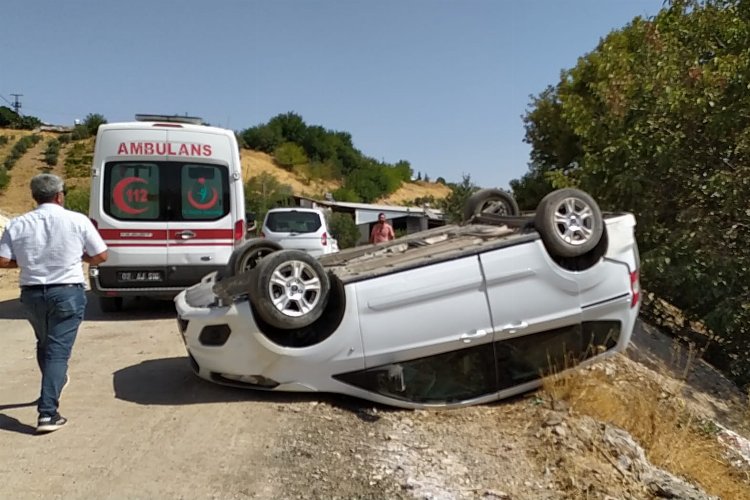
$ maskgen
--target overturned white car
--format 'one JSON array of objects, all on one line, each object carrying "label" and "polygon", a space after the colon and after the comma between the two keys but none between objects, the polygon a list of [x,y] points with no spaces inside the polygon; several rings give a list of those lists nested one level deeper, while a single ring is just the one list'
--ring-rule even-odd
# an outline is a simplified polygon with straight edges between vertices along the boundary
[{"label": "overturned white car", "polygon": [[630,213],[602,214],[590,195],[570,188],[549,193],[532,216],[520,216],[515,201],[502,190],[482,190],[470,198],[465,208],[466,223],[432,229],[386,243],[348,249],[316,259],[304,252],[282,249],[267,240],[251,240],[235,252],[225,272],[213,273],[175,297],[179,326],[193,369],[200,377],[221,384],[276,391],[316,391],[347,394],[380,403],[408,408],[460,406],[489,402],[538,387],[542,377],[626,348],[630,339],[639,308],[638,255],[634,233],[635,219]]}]

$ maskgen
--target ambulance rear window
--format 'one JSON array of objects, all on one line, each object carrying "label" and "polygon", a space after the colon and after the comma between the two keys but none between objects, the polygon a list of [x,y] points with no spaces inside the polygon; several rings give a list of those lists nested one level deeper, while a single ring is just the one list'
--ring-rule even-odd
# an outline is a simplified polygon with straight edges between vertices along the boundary
[{"label": "ambulance rear window", "polygon": [[159,199],[160,185],[158,166],[152,163],[138,163],[130,162],[115,165],[109,169],[109,175],[105,178],[107,197],[110,201],[108,210],[109,214],[119,219],[156,220],[160,217]]},{"label": "ambulance rear window", "polygon": [[217,220],[229,214],[230,208],[229,183],[228,169],[224,165],[171,162],[110,162],[105,165],[102,203],[105,213],[119,220],[130,221],[203,221]]},{"label": "ambulance rear window", "polygon": [[191,165],[187,164],[182,167],[181,184],[181,215],[184,220],[209,220],[222,216],[224,212],[224,193],[221,171],[221,167],[217,166]]}]

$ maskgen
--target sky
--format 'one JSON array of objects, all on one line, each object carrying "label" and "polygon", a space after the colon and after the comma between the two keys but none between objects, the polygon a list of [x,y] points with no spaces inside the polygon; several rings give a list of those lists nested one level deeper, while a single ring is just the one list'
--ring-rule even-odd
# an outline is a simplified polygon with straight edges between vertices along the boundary
[{"label": "sky", "polygon": [[131,121],[136,113],[181,114],[201,117],[208,123],[238,131],[267,122],[276,115],[294,111],[305,123],[351,134],[354,146],[366,156],[390,163],[407,160],[416,174],[459,183],[466,174],[478,187],[505,187],[528,171],[530,145],[524,143],[523,117],[533,97],[560,80],[561,71],[574,67],[578,58],[593,50],[610,31],[625,27],[635,16],[652,17],[663,7],[663,0],[85,0],[4,0],[0,23],[0,105],[7,105],[20,93],[21,111],[51,124],[70,125],[92,113],[102,114],[108,122]]}]

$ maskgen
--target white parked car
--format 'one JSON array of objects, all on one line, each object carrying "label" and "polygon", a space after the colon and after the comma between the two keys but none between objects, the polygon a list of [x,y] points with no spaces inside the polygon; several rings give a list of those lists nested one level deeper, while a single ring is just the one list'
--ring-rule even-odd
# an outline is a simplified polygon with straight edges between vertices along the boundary
[{"label": "white parked car", "polygon": [[261,236],[267,240],[278,243],[283,249],[294,249],[304,251],[315,257],[337,252],[339,249],[337,240],[333,238],[329,229],[325,212],[319,209],[296,207],[283,207],[269,210],[264,219]]},{"label": "white parked car", "polygon": [[534,216],[520,216],[511,196],[500,190],[482,190],[469,199],[465,212],[467,222],[417,233],[383,244],[357,247],[315,259],[305,252],[273,248],[270,242],[255,239],[238,251],[224,273],[212,273],[176,297],[179,327],[193,369],[201,378],[222,384],[255,389],[341,393],[384,404],[409,408],[458,406],[490,402],[538,387],[543,375],[593,361],[628,346],[639,308],[638,255],[634,234],[635,218],[628,213],[602,215],[594,199],[579,190],[568,189],[551,192],[540,204]]}]

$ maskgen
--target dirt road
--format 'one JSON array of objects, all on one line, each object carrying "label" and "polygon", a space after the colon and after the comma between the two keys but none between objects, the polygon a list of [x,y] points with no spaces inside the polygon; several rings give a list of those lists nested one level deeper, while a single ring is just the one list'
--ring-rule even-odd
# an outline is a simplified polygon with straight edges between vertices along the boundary
[{"label": "dirt road", "polygon": [[[600,424],[590,425],[566,405],[556,406],[542,391],[500,403],[447,411],[407,411],[374,406],[364,401],[334,395],[264,393],[222,387],[198,379],[189,369],[171,302],[131,302],[124,313],[103,315],[92,297],[70,363],[71,382],[62,396],[61,411],[70,421],[63,429],[47,435],[35,435],[36,407],[40,378],[35,362],[33,332],[23,316],[12,274],[0,273],[0,498],[120,499],[124,498],[331,499],[478,499],[652,498],[652,487],[635,474],[625,474],[616,468],[617,460],[600,455],[605,443],[590,447],[599,438]],[[637,386],[651,371],[621,357],[599,369],[619,374],[626,386]],[[726,407],[730,397],[714,386],[711,392],[723,397],[705,401],[717,418],[738,413]],[[750,498],[749,489],[741,489],[725,498]],[[703,390],[690,393],[690,399],[697,402]]]},{"label": "dirt road", "polygon": [[33,333],[25,319],[17,299],[0,300],[0,372],[3,380],[0,393],[0,498],[62,497],[67,498],[195,498],[272,497],[278,474],[277,439],[287,425],[284,414],[277,410],[273,398],[256,401],[250,392],[225,389],[201,381],[189,371],[170,303],[149,303],[141,313],[132,310],[119,317],[107,317],[98,311],[94,300],[90,301],[87,319],[81,327],[70,366],[71,384],[66,388],[61,401],[61,411],[70,421],[64,429],[48,435],[35,436],[36,408],[40,377],[35,363]]}]

